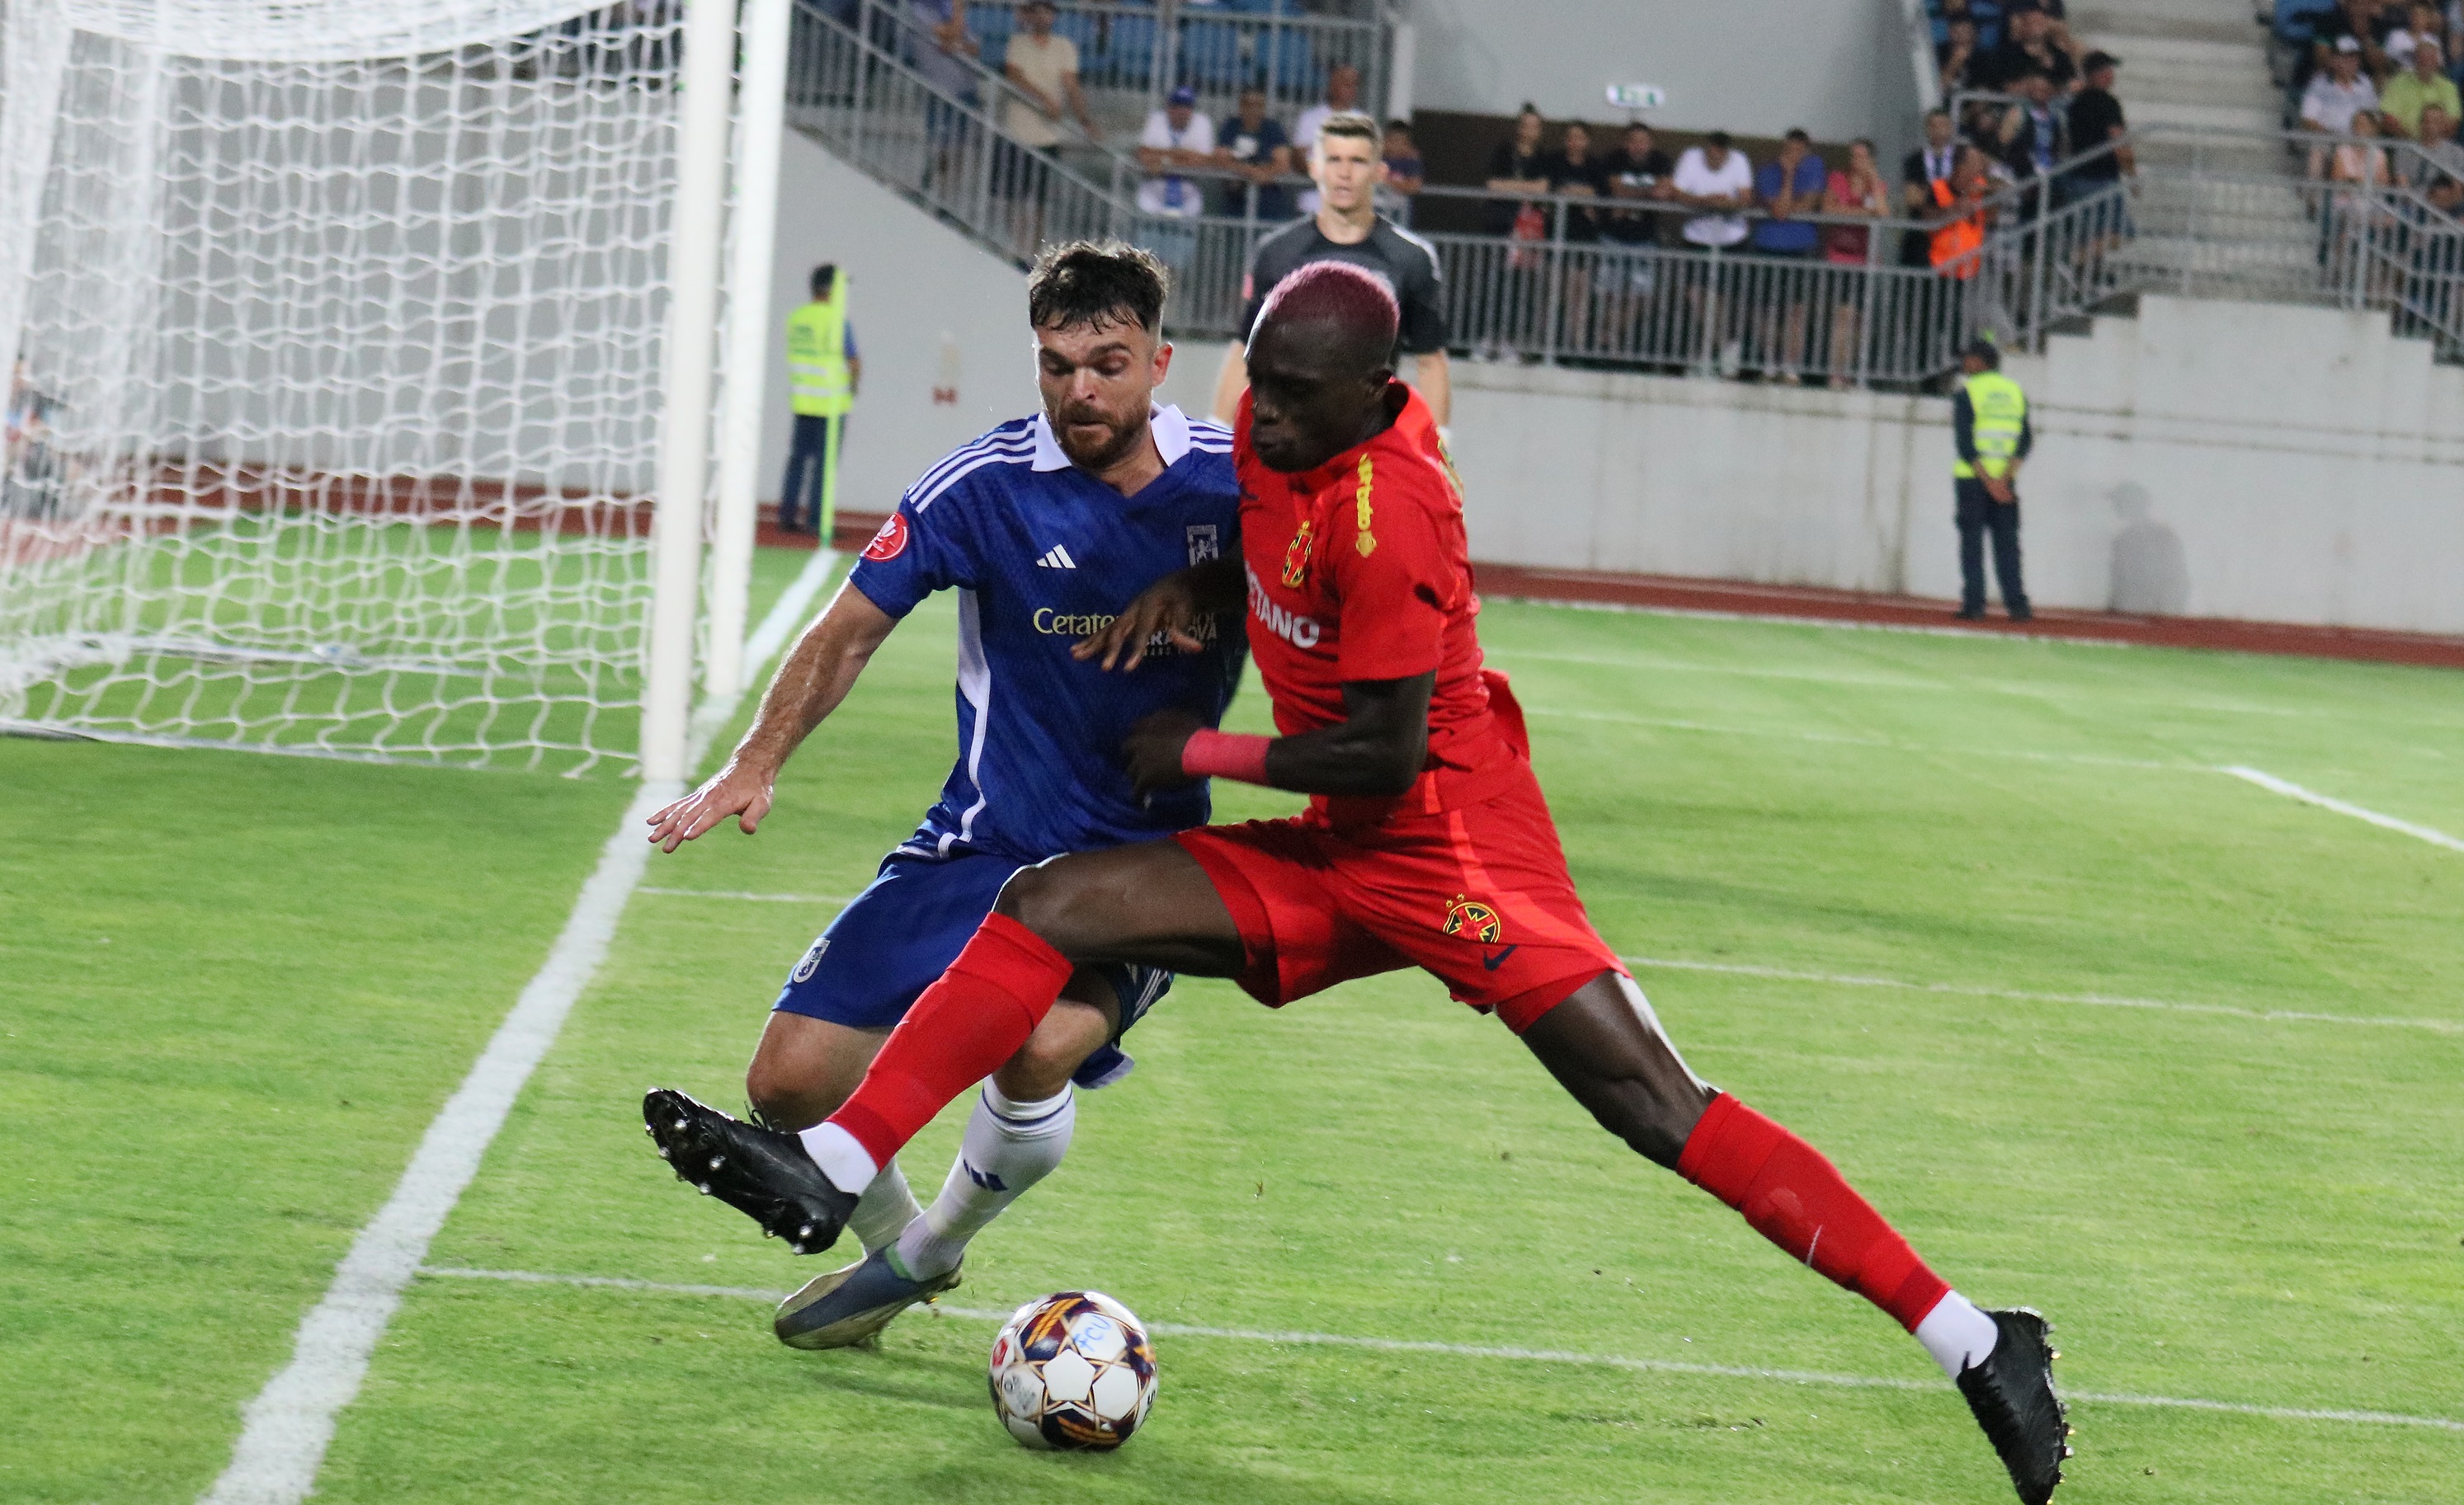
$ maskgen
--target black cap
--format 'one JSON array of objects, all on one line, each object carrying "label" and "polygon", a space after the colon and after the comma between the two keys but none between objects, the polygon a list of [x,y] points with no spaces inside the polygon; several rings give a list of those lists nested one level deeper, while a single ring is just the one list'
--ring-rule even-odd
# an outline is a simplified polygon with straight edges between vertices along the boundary
[{"label": "black cap", "polygon": [[2080,71],[2082,75],[2092,74],[2103,68],[2119,68],[2120,59],[2101,50],[2089,53],[2080,64]]},{"label": "black cap", "polygon": [[1963,358],[1974,358],[1982,360],[1990,367],[1998,368],[2002,358],[2001,349],[1997,342],[1989,338],[1978,338],[1970,342],[1962,352]]}]

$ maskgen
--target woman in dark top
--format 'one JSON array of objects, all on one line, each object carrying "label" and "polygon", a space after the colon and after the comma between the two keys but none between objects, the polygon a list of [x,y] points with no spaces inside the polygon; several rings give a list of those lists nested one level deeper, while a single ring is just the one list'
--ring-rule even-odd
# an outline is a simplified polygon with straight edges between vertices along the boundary
[{"label": "woman in dark top", "polygon": [[[1546,193],[1550,185],[1541,147],[1544,120],[1535,107],[1527,102],[1517,118],[1512,137],[1497,144],[1489,160],[1485,186],[1494,191],[1523,195]],[[1526,206],[1509,199],[1490,202],[1487,212],[1490,233],[1511,234],[1517,214]]]}]

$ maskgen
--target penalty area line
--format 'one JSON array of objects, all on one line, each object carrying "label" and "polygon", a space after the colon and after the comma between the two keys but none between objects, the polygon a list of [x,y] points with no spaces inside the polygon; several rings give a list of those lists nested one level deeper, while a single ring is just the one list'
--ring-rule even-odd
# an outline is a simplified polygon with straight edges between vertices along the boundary
[{"label": "penalty area line", "polygon": [[[1145,1324],[1153,1335],[1275,1344],[1337,1347],[1370,1351],[1610,1368],[1629,1371],[1766,1381],[1832,1387],[1940,1392],[1947,1382],[1658,1360],[1583,1352],[1305,1332],[1290,1332],[1156,1321]],[[2424,1428],[2464,1432],[2464,1421],[2362,1409],[2278,1407],[2186,1397],[2065,1390],[2066,1399],[2092,1404],[2198,1410],[2277,1420]],[[754,1288],[659,1282],[642,1279],[452,1267],[426,1267],[417,1272],[426,1277],[608,1289],[654,1294],[778,1302],[788,1293]],[[935,1303],[927,1308],[935,1317],[996,1322],[1008,1320],[1012,1312]]]},{"label": "penalty area line", "polygon": [[[646,869],[650,851],[642,824],[649,813],[682,795],[680,783],[644,783],[609,838],[553,947],[460,1084],[431,1123],[388,1200],[357,1235],[323,1296],[297,1327],[292,1358],[243,1408],[243,1427],[226,1469],[203,1498],[205,1505],[297,1505],[312,1492],[341,1411],[353,1400],[400,1299],[522,1090],[609,949],[620,917]],[[836,560],[831,550],[819,551],[748,641],[746,663],[757,673],[801,623]],[[732,718],[740,696],[706,704],[693,719],[687,767],[697,767],[713,737]]]},{"label": "penalty area line", "polygon": [[2464,854],[2464,840],[2318,793],[2248,766],[2224,766],[2217,771],[2277,794],[2451,850]]}]

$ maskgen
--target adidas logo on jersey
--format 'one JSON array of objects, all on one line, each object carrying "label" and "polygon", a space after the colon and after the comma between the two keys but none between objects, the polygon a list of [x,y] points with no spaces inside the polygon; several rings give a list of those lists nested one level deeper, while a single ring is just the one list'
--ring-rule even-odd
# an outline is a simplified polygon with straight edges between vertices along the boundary
[{"label": "adidas logo on jersey", "polygon": [[1064,546],[1056,545],[1036,560],[1038,567],[1060,569],[1076,569],[1076,564]]}]

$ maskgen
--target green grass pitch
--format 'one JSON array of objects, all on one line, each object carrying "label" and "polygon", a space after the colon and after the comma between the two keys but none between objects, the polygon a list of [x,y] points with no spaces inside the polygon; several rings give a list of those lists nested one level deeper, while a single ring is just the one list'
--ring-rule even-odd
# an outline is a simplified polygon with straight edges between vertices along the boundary
[{"label": "green grass pitch", "polygon": [[[2464,854],[2277,796],[2214,770],[2237,764],[2436,830],[2464,834],[2464,675],[2424,670],[1498,604],[1483,620],[1494,662],[1514,674],[1578,883],[1699,1071],[1812,1138],[1969,1294],[2053,1315],[2081,1435],[2067,1501],[2430,1502],[2464,1493]],[[1186,981],[1131,1038],[1137,1073],[1086,1101],[1071,1161],[979,1243],[952,1307],[980,1313],[1072,1285],[1109,1290],[1155,1324],[1435,1344],[1420,1350],[1164,1332],[1157,1411],[1112,1457],[1029,1455],[993,1419],[981,1377],[988,1320],[913,1313],[870,1352],[791,1353],[748,1298],[424,1275],[408,1291],[325,1461],[319,1502],[802,1500],[859,1502],[2002,1501],[2010,1491],[1952,1390],[1888,1320],[1780,1256],[1731,1214],[1594,1128],[1503,1031],[1399,974],[1269,1014],[1219,982]],[[227,1463],[243,1405],[286,1360],[296,1325],[547,948],[630,792],[623,781],[0,739],[0,1501],[189,1502]],[[952,611],[934,604],[893,637],[847,708],[802,752],[759,838],[721,830],[651,870],[627,912],[616,944],[429,1256],[430,1267],[776,1291],[819,1271],[670,1179],[638,1130],[638,1092],[660,1081],[727,1103],[782,971],[935,795],[951,756]],[[937,1186],[963,1117],[952,1111],[906,1157],[921,1195]],[[1226,817],[1290,809],[1282,796],[1228,790]],[[801,561],[764,553],[765,593]],[[2286,1412],[2429,1417],[2445,1428]]]}]

